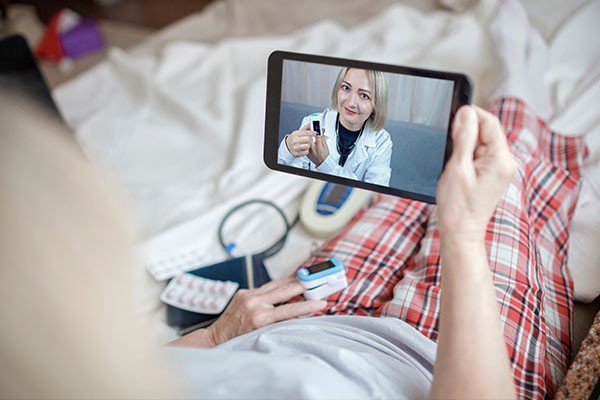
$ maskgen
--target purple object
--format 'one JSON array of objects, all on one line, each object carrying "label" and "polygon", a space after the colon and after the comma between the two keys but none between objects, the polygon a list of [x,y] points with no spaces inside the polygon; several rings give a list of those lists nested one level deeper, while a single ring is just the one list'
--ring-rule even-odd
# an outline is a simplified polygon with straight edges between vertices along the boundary
[{"label": "purple object", "polygon": [[69,58],[74,59],[90,53],[96,52],[104,48],[105,43],[101,32],[97,23],[92,19],[87,18],[72,28],[60,34],[60,42],[65,56]]}]

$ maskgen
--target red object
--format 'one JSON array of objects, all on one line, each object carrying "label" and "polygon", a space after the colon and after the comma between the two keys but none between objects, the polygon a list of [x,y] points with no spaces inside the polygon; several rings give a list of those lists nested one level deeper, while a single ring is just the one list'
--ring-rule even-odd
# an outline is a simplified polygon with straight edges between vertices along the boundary
[{"label": "red object", "polygon": [[61,60],[64,56],[63,50],[59,40],[59,35],[58,28],[61,12],[60,10],[54,13],[41,40],[40,40],[35,49],[35,55],[41,59],[47,59],[55,61]]}]

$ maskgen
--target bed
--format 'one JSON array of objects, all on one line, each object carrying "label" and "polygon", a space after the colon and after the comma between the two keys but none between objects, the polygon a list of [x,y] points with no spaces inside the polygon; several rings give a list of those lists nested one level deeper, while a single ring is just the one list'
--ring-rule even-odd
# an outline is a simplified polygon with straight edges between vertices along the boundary
[{"label": "bed", "polygon": [[[487,22],[494,9],[494,1],[392,1],[364,2],[359,0],[319,2],[311,1],[240,0],[214,2],[202,12],[188,17],[151,36],[130,50],[113,49],[102,63],[55,89],[54,95],[65,118],[74,130],[78,141],[92,162],[111,170],[117,182],[129,196],[140,225],[139,266],[132,271],[137,284],[136,299],[140,313],[159,343],[176,338],[177,332],[165,323],[165,310],[158,298],[165,284],[152,279],[143,265],[193,249],[202,253],[206,264],[227,258],[217,240],[216,227],[227,210],[249,198],[269,199],[283,208],[292,220],[308,180],[267,170],[261,159],[265,96],[266,58],[275,49],[332,55],[468,73],[475,83],[475,102],[483,105],[494,78],[485,74],[496,55],[487,32]],[[550,90],[555,111],[549,125],[558,132],[585,136],[589,151],[583,170],[582,191],[571,226],[569,262],[577,300],[588,304],[600,295],[600,213],[597,206],[600,196],[600,110],[597,106],[600,91],[600,37],[595,23],[600,17],[600,3],[589,0],[571,2],[524,0],[532,25],[538,29],[551,48],[545,82]],[[273,279],[287,276],[322,242],[299,227],[293,229],[284,249],[265,263]],[[251,252],[267,244],[259,239],[280,232],[279,224],[266,222],[261,210],[236,225],[236,240]]]}]

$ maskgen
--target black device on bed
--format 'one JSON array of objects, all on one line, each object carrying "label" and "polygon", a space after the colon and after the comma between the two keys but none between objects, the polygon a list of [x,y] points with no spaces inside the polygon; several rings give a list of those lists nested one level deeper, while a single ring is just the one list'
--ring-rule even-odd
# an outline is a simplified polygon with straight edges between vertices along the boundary
[{"label": "black device on bed", "polygon": [[17,94],[46,110],[58,120],[62,122],[62,119],[52,97],[49,89],[40,70],[29,45],[26,39],[21,35],[16,34],[0,38],[0,91],[7,101],[12,94]]},{"label": "black device on bed", "polygon": [[[239,289],[250,289],[261,286],[271,280],[271,279],[263,263],[265,257],[263,253],[233,258],[216,264],[199,268],[188,272],[189,273],[204,278],[222,281],[231,281],[239,283]],[[209,326],[221,315],[219,314],[205,314],[188,311],[166,304],[167,323],[171,326],[179,328],[180,335],[186,334],[196,329]]]},{"label": "black device on bed", "polygon": [[[454,115],[460,106],[471,103],[472,83],[466,75],[454,73],[322,56],[276,51],[270,55],[268,62],[267,92],[264,149],[264,162],[271,169],[426,202],[434,204],[438,179],[452,150],[451,127]],[[337,105],[341,112],[332,109],[332,101],[339,91],[353,91],[346,83],[347,72],[343,77],[343,68],[376,71],[377,83],[370,82],[372,88],[355,86],[360,96],[368,95],[380,100],[379,106],[374,106],[372,117],[377,109],[383,110],[381,98],[387,97],[387,116],[382,130],[368,129],[369,123],[365,122],[353,146],[341,147],[339,131],[340,124],[357,114],[354,108]],[[331,161],[344,152],[349,153],[345,162],[335,160],[335,169],[321,170],[332,163],[324,162],[317,167],[307,156],[294,157],[285,143],[286,136],[307,125],[314,130],[310,123],[315,118],[320,118],[320,129],[324,130]],[[386,150],[380,152],[380,142]],[[361,149],[360,135],[364,135]],[[378,89],[380,96],[374,94]],[[387,96],[382,95],[387,89]]]}]

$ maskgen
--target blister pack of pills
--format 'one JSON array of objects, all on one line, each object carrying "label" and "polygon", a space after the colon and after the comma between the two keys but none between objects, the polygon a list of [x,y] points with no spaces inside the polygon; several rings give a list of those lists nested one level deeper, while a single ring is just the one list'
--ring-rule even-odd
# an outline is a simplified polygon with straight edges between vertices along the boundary
[{"label": "blister pack of pills", "polygon": [[226,281],[221,281],[202,278],[192,274],[184,273],[172,279],[164,290],[161,295],[161,300],[170,305],[188,311],[205,314],[220,314],[229,302],[237,290],[239,286],[238,282]]}]

